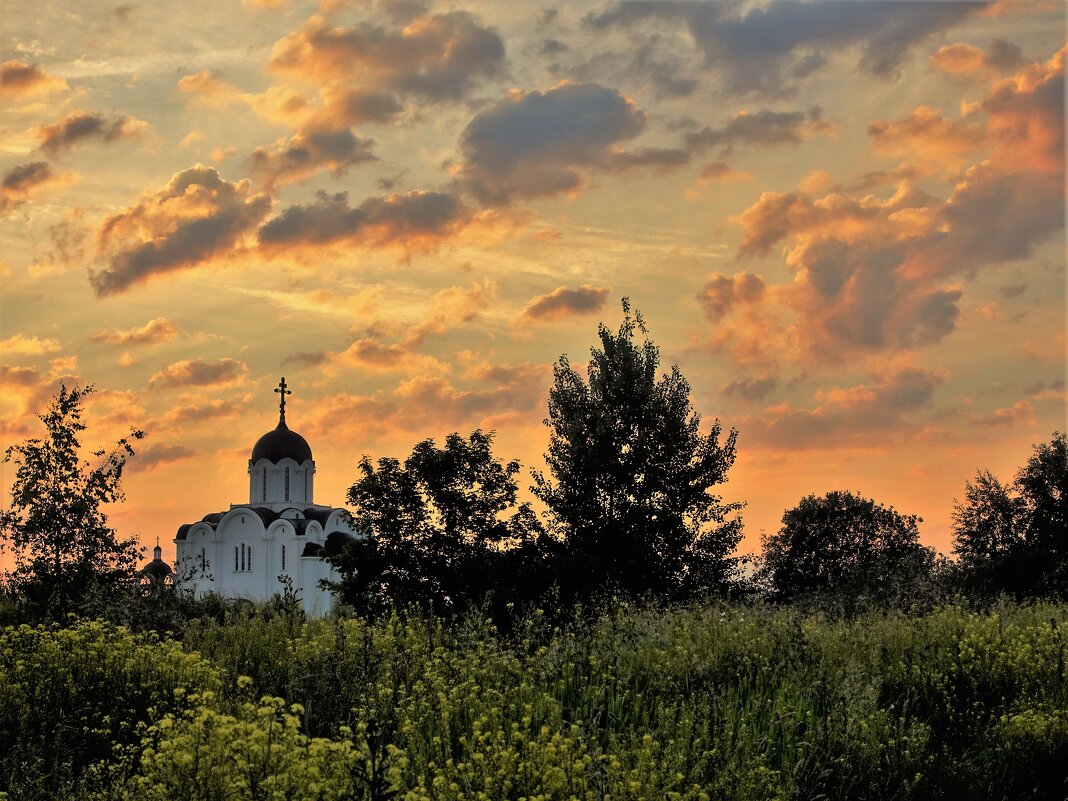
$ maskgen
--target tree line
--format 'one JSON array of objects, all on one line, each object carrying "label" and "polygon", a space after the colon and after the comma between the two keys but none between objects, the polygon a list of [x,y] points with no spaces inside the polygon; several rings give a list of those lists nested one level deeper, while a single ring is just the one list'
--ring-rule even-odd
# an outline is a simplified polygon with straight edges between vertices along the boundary
[{"label": "tree line", "polygon": [[[487,607],[499,618],[529,608],[565,610],[611,595],[683,603],[706,597],[762,597],[774,602],[828,602],[842,608],[927,605],[960,596],[982,604],[1002,594],[1017,598],[1068,598],[1068,441],[1062,431],[1038,446],[1009,484],[980,469],[953,510],[954,561],[919,543],[919,519],[847,490],[807,496],[783,515],[781,529],[762,537],[762,554],[752,558],[738,555],[744,503],[726,501],[720,493],[736,458],[738,431],[723,432],[718,419],[702,434],[702,418],[691,405],[690,386],[675,364],[665,373],[642,317],[623,300],[623,323],[614,332],[602,324],[584,376],[563,355],[555,365],[546,422],[550,433],[545,473],[534,471],[532,491],[543,511],[520,499],[520,464],[493,455],[493,432],[451,433],[440,447],[430,438],[416,445],[407,459],[363,457],[348,495],[356,526],[367,535],[331,558],[342,579],[333,586],[339,600],[360,614],[374,616],[398,607],[416,606],[444,616]],[[14,551],[15,568],[4,577],[4,596],[21,614],[55,619],[73,611],[92,614],[113,605],[134,579],[138,549],[109,526],[100,506],[120,499],[123,468],[142,432],[134,431],[110,452],[96,452],[96,467],[79,458],[82,402],[93,388],[63,388],[41,416],[47,435],[9,448],[5,458],[17,465],[10,506],[0,513],[0,543]]]}]

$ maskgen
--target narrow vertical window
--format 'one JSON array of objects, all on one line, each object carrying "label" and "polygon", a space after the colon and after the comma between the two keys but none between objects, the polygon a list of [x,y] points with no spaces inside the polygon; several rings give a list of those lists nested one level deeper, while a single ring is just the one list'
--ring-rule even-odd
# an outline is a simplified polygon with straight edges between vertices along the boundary
[{"label": "narrow vertical window", "polygon": [[285,469],[284,482],[284,500],[289,502],[290,498],[290,470],[287,466]]},{"label": "narrow vertical window", "polygon": [[247,570],[250,571],[252,570],[252,551],[251,546],[248,546],[247,551]]},{"label": "narrow vertical window", "polygon": [[286,568],[286,548],[284,544],[281,547],[281,569],[284,571]]},{"label": "narrow vertical window", "polygon": [[246,569],[245,566],[246,562],[245,561],[245,546],[243,542],[240,546],[240,568],[242,572]]},{"label": "narrow vertical window", "polygon": [[234,553],[234,570],[236,573],[239,569],[238,554],[239,550],[238,546],[235,546]]},{"label": "narrow vertical window", "polygon": [[265,466],[263,469],[262,494],[262,499],[265,503],[267,499],[267,470]]},{"label": "narrow vertical window", "polygon": [[310,503],[311,501],[309,489],[309,484],[310,470],[305,469],[304,476],[305,491],[304,492],[304,501]]}]

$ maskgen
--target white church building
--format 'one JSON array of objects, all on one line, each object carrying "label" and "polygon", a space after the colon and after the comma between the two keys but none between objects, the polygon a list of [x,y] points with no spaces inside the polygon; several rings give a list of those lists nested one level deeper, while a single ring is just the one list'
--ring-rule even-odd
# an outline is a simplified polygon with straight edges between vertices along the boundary
[{"label": "white church building", "polygon": [[283,591],[286,576],[302,601],[306,613],[324,615],[331,609],[332,594],[320,586],[322,579],[337,580],[339,576],[324,556],[335,554],[347,542],[359,536],[346,509],[317,504],[313,500],[315,465],[309,444],[302,436],[288,428],[285,417],[286,384],[284,376],[275,392],[280,394],[278,427],[260,437],[253,448],[248,464],[249,502],[231,505],[229,510],[207,514],[198,522],[181,525],[174,540],[177,547],[177,580],[198,597],[214,592],[224,597],[264,600]]}]

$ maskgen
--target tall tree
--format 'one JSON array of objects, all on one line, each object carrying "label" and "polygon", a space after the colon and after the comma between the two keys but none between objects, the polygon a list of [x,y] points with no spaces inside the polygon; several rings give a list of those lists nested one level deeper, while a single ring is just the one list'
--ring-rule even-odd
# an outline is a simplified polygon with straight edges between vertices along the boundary
[{"label": "tall tree", "polygon": [[120,484],[127,458],[135,453],[130,441],[143,438],[143,432],[134,429],[128,438],[120,439],[112,451],[99,450],[92,453],[96,467],[80,456],[80,433],[87,428],[82,419],[82,404],[93,390],[92,386],[69,389],[63,385],[46,412],[38,416],[47,431],[44,437],[31,439],[7,449],[4,462],[14,462],[17,466],[9,508],[0,511],[0,543],[12,548],[16,566],[7,579],[17,595],[37,613],[54,619],[71,612],[89,611],[86,606],[93,601],[103,602],[134,580],[141,551],[133,538],[122,540],[108,523],[103,505],[125,499]]},{"label": "tall tree", "polygon": [[[724,482],[735,459],[737,432],[732,430],[721,443],[718,419],[707,434],[700,433],[701,418],[690,403],[690,387],[677,366],[658,377],[660,351],[649,339],[642,317],[623,300],[624,319],[617,333],[599,325],[600,348],[593,348],[585,379],[562,355],[554,368],[554,383],[549,395],[550,444],[546,459],[550,477],[535,473],[534,493],[546,504],[563,538],[563,557],[559,577],[566,592],[581,593],[594,586],[607,585],[632,594],[652,593],[664,597],[686,597],[705,590],[722,590],[737,570],[732,555],[741,537],[740,503],[727,503],[711,490]],[[640,331],[643,341],[634,341]]]},{"label": "tall tree", "polygon": [[763,539],[762,574],[775,600],[791,600],[807,596],[832,594],[849,601],[861,597],[879,601],[890,600],[907,592],[909,584],[929,571],[933,554],[919,543],[918,516],[903,514],[849,491],[833,491],[822,497],[810,495],[801,499],[798,506],[784,512],[780,531]]},{"label": "tall tree", "polygon": [[1050,442],[1036,445],[1028,463],[1018,471],[1012,484],[1006,487],[987,471],[980,471],[975,481],[966,483],[964,499],[954,505],[954,550],[961,557],[957,568],[967,589],[987,596],[1002,592],[1019,597],[1050,596],[1068,597],[1068,440],[1063,432],[1055,432]]},{"label": "tall tree", "polygon": [[528,503],[517,504],[518,461],[503,463],[492,456],[492,434],[476,430],[467,439],[457,433],[449,434],[442,449],[429,439],[417,444],[403,465],[395,458],[380,458],[376,467],[366,455],[358,465],[362,476],[351,486],[347,497],[368,537],[352,543],[333,560],[343,577],[339,588],[343,598],[363,612],[376,613],[397,605],[413,603],[448,613],[481,601],[487,594],[510,595],[507,577],[513,570],[516,557],[530,547],[540,527]]}]

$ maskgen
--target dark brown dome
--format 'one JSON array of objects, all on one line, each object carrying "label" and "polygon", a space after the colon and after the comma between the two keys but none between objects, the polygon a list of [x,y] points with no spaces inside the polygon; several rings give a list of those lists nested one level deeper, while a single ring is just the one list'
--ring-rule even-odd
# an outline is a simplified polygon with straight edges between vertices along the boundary
[{"label": "dark brown dome", "polygon": [[266,459],[273,463],[277,463],[286,458],[292,459],[299,464],[312,459],[312,451],[306,440],[302,436],[287,428],[284,420],[280,420],[277,427],[260,438],[255,445],[251,457],[251,462],[255,463],[261,459]]}]

